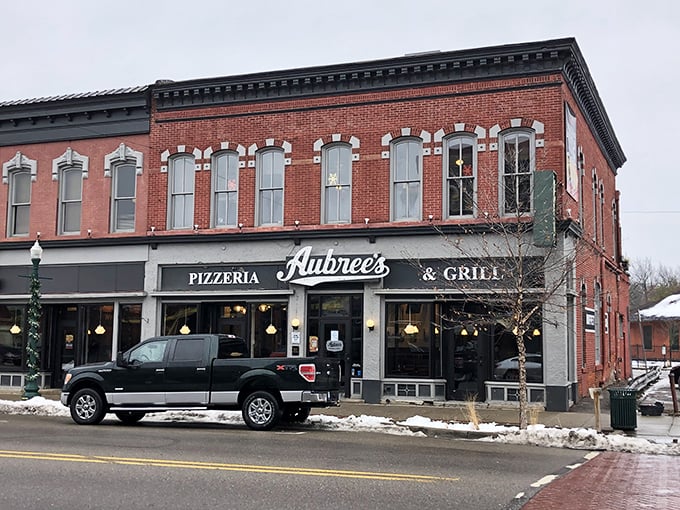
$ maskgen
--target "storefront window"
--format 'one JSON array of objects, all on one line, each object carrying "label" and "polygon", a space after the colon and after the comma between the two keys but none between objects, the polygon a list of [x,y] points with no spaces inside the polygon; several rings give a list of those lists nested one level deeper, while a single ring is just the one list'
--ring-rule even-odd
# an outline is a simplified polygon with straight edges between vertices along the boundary
[{"label": "storefront window", "polygon": [[[519,377],[518,349],[515,335],[500,325],[497,325],[494,337],[494,379],[499,380],[517,381]],[[542,337],[539,327],[532,327],[524,334],[524,343],[526,351],[526,370],[528,383],[543,383]]]},{"label": "storefront window", "polygon": [[163,305],[163,335],[173,335],[197,333],[197,304],[171,304],[167,303]]},{"label": "storefront window", "polygon": [[287,354],[287,308],[285,304],[279,303],[261,303],[255,309],[253,357],[285,357]]},{"label": "storefront window", "polygon": [[119,338],[118,351],[124,352],[141,341],[141,316],[142,304],[121,304],[119,310]]},{"label": "storefront window", "polygon": [[83,363],[87,363],[111,360],[112,356],[113,310],[113,304],[91,305],[86,307],[86,320],[87,328],[85,341],[84,358]]},{"label": "storefront window", "polygon": [[386,307],[386,377],[433,377],[432,369],[431,354],[435,335],[432,327],[433,311],[433,303],[388,303]]},{"label": "storefront window", "polygon": [[21,369],[22,363],[24,340],[27,334],[25,319],[25,307],[22,305],[0,305],[0,370],[15,369]]}]

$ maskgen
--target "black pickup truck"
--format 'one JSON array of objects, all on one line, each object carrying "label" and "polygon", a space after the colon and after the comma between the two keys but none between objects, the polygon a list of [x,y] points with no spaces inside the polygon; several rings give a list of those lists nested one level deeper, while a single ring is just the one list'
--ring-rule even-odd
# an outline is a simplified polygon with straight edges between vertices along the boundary
[{"label": "black pickup truck", "polygon": [[101,422],[107,412],[113,412],[123,423],[132,424],[143,418],[146,413],[173,410],[240,410],[247,426],[255,430],[269,430],[281,421],[302,422],[306,420],[312,407],[326,407],[339,404],[340,368],[337,360],[318,358],[252,358],[248,356],[247,344],[243,339],[231,335],[193,334],[194,335],[160,336],[149,339],[118,355],[116,361],[83,365],[70,369],[66,375],[61,395],[61,402],[70,408],[72,419],[79,424],[96,424]]}]

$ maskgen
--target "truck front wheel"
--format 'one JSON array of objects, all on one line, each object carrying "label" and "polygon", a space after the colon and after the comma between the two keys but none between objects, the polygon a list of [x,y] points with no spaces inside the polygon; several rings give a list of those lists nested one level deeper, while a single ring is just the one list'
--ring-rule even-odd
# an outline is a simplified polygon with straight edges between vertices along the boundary
[{"label": "truck front wheel", "polygon": [[71,401],[70,408],[70,414],[75,423],[82,425],[92,425],[100,423],[103,419],[106,413],[103,399],[100,393],[94,389],[90,388],[85,388],[76,392]]},{"label": "truck front wheel", "polygon": [[279,404],[276,398],[270,393],[266,391],[256,391],[248,396],[243,403],[242,412],[243,419],[248,427],[254,430],[270,430],[277,424],[281,416],[281,412]]}]

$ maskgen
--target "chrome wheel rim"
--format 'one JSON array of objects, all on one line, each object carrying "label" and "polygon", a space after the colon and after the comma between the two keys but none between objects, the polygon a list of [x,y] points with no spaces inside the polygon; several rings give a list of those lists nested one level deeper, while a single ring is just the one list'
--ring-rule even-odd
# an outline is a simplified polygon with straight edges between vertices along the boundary
[{"label": "chrome wheel rim", "polygon": [[274,412],[272,404],[267,398],[255,398],[250,404],[248,408],[248,416],[253,422],[259,425],[263,425],[270,421]]},{"label": "chrome wheel rim", "polygon": [[92,395],[82,395],[77,401],[75,407],[75,411],[77,415],[80,419],[86,420],[90,419],[94,416],[97,411],[97,405],[95,400]]}]

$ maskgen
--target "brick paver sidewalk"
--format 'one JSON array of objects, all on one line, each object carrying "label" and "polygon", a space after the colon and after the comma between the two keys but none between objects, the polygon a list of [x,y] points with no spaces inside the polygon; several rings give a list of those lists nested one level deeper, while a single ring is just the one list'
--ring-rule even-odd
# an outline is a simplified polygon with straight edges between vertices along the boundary
[{"label": "brick paver sidewalk", "polygon": [[554,481],[540,491],[528,502],[523,506],[521,510],[588,510],[593,509],[638,510],[642,509],[669,510],[680,510],[680,460],[677,456],[653,455],[613,452],[603,452],[586,463]]}]

